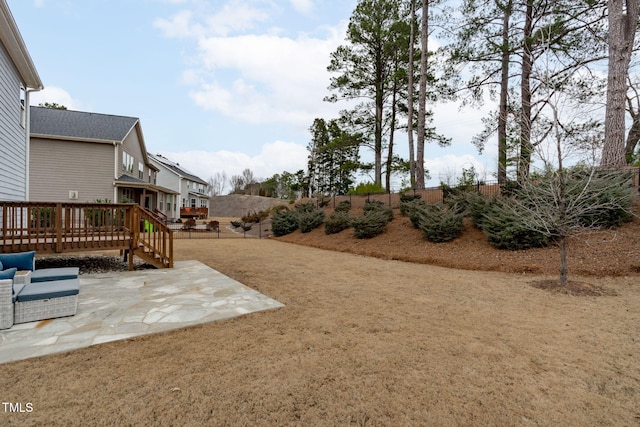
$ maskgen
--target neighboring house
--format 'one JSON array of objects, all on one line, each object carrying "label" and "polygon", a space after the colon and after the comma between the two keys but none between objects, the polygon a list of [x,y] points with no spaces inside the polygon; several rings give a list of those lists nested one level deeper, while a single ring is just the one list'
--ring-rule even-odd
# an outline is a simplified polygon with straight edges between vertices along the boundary
[{"label": "neighboring house", "polygon": [[159,154],[155,155],[149,154],[150,161],[159,169],[158,178],[158,185],[168,188],[176,192],[176,197],[168,199],[164,205],[164,210],[160,210],[170,219],[193,217],[204,218],[208,217],[209,203],[210,199],[209,194],[209,186],[207,182],[187,171],[177,163],[173,162]]},{"label": "neighboring house", "polygon": [[29,92],[41,90],[43,85],[28,52],[5,0],[0,0],[0,200],[25,201],[29,199],[29,177],[28,173],[29,153]]},{"label": "neighboring house", "polygon": [[56,202],[84,202],[107,201],[115,203],[136,203],[153,211],[157,210],[161,201],[175,193],[156,184],[158,168],[151,164],[147,155],[139,118],[37,107],[31,107],[30,200]]}]

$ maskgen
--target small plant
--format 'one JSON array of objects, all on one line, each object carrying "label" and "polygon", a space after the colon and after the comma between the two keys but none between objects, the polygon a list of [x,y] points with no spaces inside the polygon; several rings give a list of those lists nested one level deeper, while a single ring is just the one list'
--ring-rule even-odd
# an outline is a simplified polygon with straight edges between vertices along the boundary
[{"label": "small plant", "polygon": [[193,218],[189,218],[185,220],[182,227],[183,230],[193,230],[196,228],[197,224],[196,220]]},{"label": "small plant", "polygon": [[351,227],[354,229],[354,233],[357,238],[372,238],[384,232],[386,226],[390,221],[387,213],[382,210],[373,210],[361,217],[353,218],[350,223]]},{"label": "small plant", "polygon": [[474,192],[467,193],[468,209],[468,213],[471,218],[473,225],[482,230],[484,226],[484,221],[493,204],[496,200],[495,198],[491,198]]},{"label": "small plant", "polygon": [[307,213],[315,211],[317,209],[316,205],[312,202],[306,202],[298,204],[295,207],[295,211],[299,213]]},{"label": "small plant", "polygon": [[549,237],[543,233],[532,229],[529,218],[530,213],[520,207],[510,199],[503,199],[495,202],[486,214],[482,222],[482,228],[490,244],[498,249],[520,250],[547,246],[550,241]]},{"label": "small plant", "polygon": [[386,216],[388,223],[393,219],[393,210],[389,207],[385,206],[383,202],[374,200],[372,201],[367,200],[363,209],[364,214],[366,215],[374,213],[379,214]]},{"label": "small plant", "polygon": [[311,212],[300,213],[298,219],[299,223],[299,227],[302,233],[307,233],[320,226],[324,221],[324,211],[321,209],[316,209],[315,211]]},{"label": "small plant", "polygon": [[348,212],[336,211],[330,215],[325,222],[325,234],[329,235],[338,233],[350,227],[351,218]]},{"label": "small plant", "polygon": [[460,235],[463,229],[463,214],[442,205],[431,205],[421,208],[416,208],[413,212],[418,228],[422,230],[426,239],[431,242],[437,243],[449,241],[454,239]]},{"label": "small plant", "polygon": [[283,236],[291,233],[299,228],[298,215],[296,212],[288,210],[279,210],[273,214],[272,219],[271,229],[275,237]]},{"label": "small plant", "polygon": [[207,231],[219,231],[219,225],[220,225],[219,221],[214,220],[207,222],[206,227]]},{"label": "small plant", "polygon": [[235,228],[240,228],[244,222],[236,220],[232,220],[231,222],[230,220],[231,225]]},{"label": "small plant", "polygon": [[421,195],[417,194],[413,194],[401,193],[400,196],[400,202],[403,203],[410,202],[416,200],[421,199]]},{"label": "small plant", "polygon": [[248,212],[247,215],[246,215],[241,218],[242,222],[247,223],[259,223],[265,219],[269,216],[269,211],[267,210],[261,210],[263,211],[255,212]]},{"label": "small plant", "polygon": [[429,203],[419,199],[412,199],[414,200],[404,201],[406,202],[401,202],[400,207],[400,212],[403,216],[407,216],[411,218],[411,214],[413,209],[417,208],[415,207],[425,206]]},{"label": "small plant", "polygon": [[351,204],[349,201],[345,200],[340,202],[339,202],[334,211],[337,212],[349,212],[351,209]]}]

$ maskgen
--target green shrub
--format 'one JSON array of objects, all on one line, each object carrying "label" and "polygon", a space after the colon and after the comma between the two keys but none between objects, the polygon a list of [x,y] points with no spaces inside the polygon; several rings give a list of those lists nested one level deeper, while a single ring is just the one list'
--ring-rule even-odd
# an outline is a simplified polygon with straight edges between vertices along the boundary
[{"label": "green shrub", "polygon": [[298,229],[299,225],[298,215],[296,212],[288,210],[279,210],[273,214],[272,218],[271,229],[275,237],[286,235],[289,234]]},{"label": "green shrub", "polygon": [[367,200],[363,208],[364,215],[368,215],[373,213],[380,214],[386,216],[388,223],[393,219],[393,212],[392,208],[385,206],[383,202],[374,200]]},{"label": "green shrub", "polygon": [[338,204],[335,208],[335,212],[349,212],[351,209],[351,204],[349,201],[345,200],[338,203]]},{"label": "green shrub", "polygon": [[418,220],[416,214],[416,210],[421,209],[427,208],[430,204],[423,200],[415,200],[401,204],[400,210],[402,214],[409,217],[414,228],[419,228]]},{"label": "green shrub", "polygon": [[449,241],[454,239],[460,235],[463,229],[463,221],[464,215],[456,211],[443,205],[430,205],[423,207],[418,207],[414,209],[413,214],[419,229],[423,231],[425,237],[428,241],[437,243]]},{"label": "green shrub", "polygon": [[421,195],[417,194],[411,194],[401,193],[400,196],[400,201],[401,203],[406,202],[410,202],[416,200],[421,199]]},{"label": "green shrub", "polygon": [[231,223],[231,225],[235,228],[237,228],[241,227],[243,223],[242,221],[237,221],[233,220],[229,222]]},{"label": "green shrub", "polygon": [[383,194],[387,192],[380,184],[376,184],[372,182],[368,182],[366,183],[359,183],[356,187],[349,190],[348,194]]},{"label": "green shrub", "polygon": [[496,199],[492,198],[473,192],[471,193],[467,193],[467,200],[468,204],[467,213],[471,218],[473,225],[483,230],[483,223],[485,218]]},{"label": "green shrub", "polygon": [[329,235],[338,233],[350,227],[351,217],[347,212],[336,211],[329,216],[325,222],[325,234]]},{"label": "green shrub", "polygon": [[377,211],[372,211],[361,217],[353,218],[350,223],[351,226],[354,230],[355,236],[358,238],[372,238],[384,232],[386,226],[389,222],[389,218],[387,213],[381,210]]},{"label": "green shrub", "polygon": [[530,213],[517,205],[510,199],[505,199],[501,200],[497,200],[492,205],[482,221],[482,228],[490,244],[498,249],[520,250],[547,246],[550,241],[549,237],[540,231],[532,230],[531,223],[529,219]]},{"label": "green shrub", "polygon": [[295,211],[298,213],[309,213],[315,211],[317,208],[315,203],[313,202],[306,202],[295,205]]},{"label": "green shrub", "polygon": [[315,209],[310,212],[298,212],[298,219],[299,227],[302,233],[307,233],[320,226],[324,221],[324,211],[321,209]]}]

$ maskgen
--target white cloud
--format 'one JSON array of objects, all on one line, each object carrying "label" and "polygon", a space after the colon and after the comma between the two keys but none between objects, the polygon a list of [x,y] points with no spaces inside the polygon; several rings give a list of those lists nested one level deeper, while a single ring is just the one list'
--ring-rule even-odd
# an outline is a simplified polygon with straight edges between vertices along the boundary
[{"label": "white cloud", "polygon": [[175,152],[161,152],[162,155],[179,164],[202,179],[207,180],[218,172],[225,172],[228,177],[241,174],[244,169],[250,169],[256,178],[266,179],[276,174],[285,171],[293,173],[301,169],[306,169],[307,157],[308,153],[304,145],[281,141],[277,141],[263,145],[262,150],[258,155],[252,156],[239,152],[223,151],[197,151]]},{"label": "white cloud", "polygon": [[42,103],[48,102],[49,103],[54,103],[65,106],[70,110],[80,110],[81,106],[79,102],[73,99],[71,95],[65,90],[61,88],[53,86],[47,86],[42,91],[34,92],[31,95],[30,104],[36,106]]},{"label": "white cloud", "polygon": [[307,14],[311,12],[313,8],[313,1],[311,0],[290,0],[290,2],[294,8],[294,9],[300,13]]},{"label": "white cloud", "polygon": [[227,36],[231,33],[247,31],[253,29],[259,23],[269,20],[269,11],[252,6],[245,1],[233,0],[225,4],[213,14],[203,8],[195,10],[183,10],[168,19],[159,18],[154,21],[154,26],[162,31],[167,38],[197,38],[213,36]]},{"label": "white cloud", "polygon": [[[254,123],[288,123],[297,126],[308,126],[316,116],[333,116],[338,107],[321,101],[326,94],[330,78],[326,70],[332,52],[341,43],[341,38],[335,30],[325,39],[300,36],[296,39],[274,35],[250,35],[227,38],[212,37],[200,41],[200,70],[191,70],[184,76],[194,82],[194,75],[199,75],[200,84],[190,92],[191,98],[202,108],[215,111],[238,120]],[[225,81],[223,76],[232,69],[234,77]]]}]

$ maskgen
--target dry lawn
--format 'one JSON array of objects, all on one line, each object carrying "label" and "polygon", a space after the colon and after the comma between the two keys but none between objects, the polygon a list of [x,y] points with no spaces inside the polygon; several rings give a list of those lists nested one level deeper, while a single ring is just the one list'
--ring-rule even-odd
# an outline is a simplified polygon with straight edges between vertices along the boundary
[{"label": "dry lawn", "polygon": [[[573,243],[575,281],[596,285],[605,291],[603,296],[574,296],[532,287],[532,283],[554,278],[556,249],[523,253],[481,253],[472,232],[459,242],[435,248],[395,232],[412,233],[397,219],[390,230],[378,238],[377,256],[400,259],[411,254],[413,263],[319,249],[275,240],[237,239],[176,241],[177,259],[196,259],[287,305],[283,308],[163,334],[104,344],[67,353],[0,365],[0,387],[3,402],[32,402],[32,413],[14,414],[0,413],[0,425],[252,425],[262,426],[369,425],[374,426],[453,425],[618,425],[640,425],[640,289],[634,267],[640,264],[638,257],[602,252],[605,244]],[[371,241],[356,241],[346,233],[336,238],[333,248],[372,254]],[[321,231],[312,236],[293,234],[288,240],[329,247]],[[455,264],[488,272],[446,268],[426,263]],[[618,237],[631,246],[637,237]],[[582,264],[595,266],[591,273]]]}]

